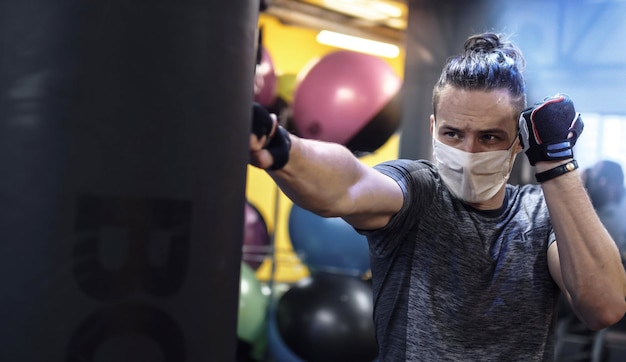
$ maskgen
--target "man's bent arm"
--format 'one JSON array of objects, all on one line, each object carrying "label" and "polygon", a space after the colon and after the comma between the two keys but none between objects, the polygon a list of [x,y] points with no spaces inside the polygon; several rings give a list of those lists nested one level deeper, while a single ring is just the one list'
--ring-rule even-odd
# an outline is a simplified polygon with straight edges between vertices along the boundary
[{"label": "man's bent arm", "polygon": [[[626,277],[616,245],[596,214],[580,178],[578,171],[573,171],[541,183],[543,189],[557,241],[549,250],[550,269],[553,276],[580,319],[593,329],[601,329],[615,323],[621,319],[626,311]],[[542,172],[564,162],[543,162],[537,164],[537,171]]]}]

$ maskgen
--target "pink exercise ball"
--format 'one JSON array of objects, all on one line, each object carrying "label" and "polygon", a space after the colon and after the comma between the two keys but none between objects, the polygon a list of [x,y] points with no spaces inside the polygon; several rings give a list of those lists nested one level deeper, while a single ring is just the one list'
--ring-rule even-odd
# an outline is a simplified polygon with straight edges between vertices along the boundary
[{"label": "pink exercise ball", "polygon": [[294,93],[293,104],[293,131],[301,137],[339,143],[345,145],[352,150],[371,152],[382,146],[393,133],[398,129],[400,120],[400,103],[399,98],[402,82],[387,62],[376,56],[350,51],[335,51],[315,60],[298,74],[299,80]]},{"label": "pink exercise ball", "polygon": [[265,47],[262,47],[262,52],[261,63],[257,65],[256,69],[254,101],[267,107],[273,104],[277,94],[277,77],[272,59],[269,53]]}]

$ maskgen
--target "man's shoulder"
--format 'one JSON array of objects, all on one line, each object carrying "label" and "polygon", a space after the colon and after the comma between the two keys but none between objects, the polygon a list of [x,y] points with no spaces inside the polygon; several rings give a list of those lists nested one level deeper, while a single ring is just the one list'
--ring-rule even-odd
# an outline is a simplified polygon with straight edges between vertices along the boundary
[{"label": "man's shoulder", "polygon": [[525,197],[539,198],[543,198],[543,192],[541,186],[537,184],[527,184],[519,185],[507,184],[507,192],[511,195]]},{"label": "man's shoulder", "polygon": [[388,171],[389,172],[394,172],[392,171],[408,173],[418,170],[427,170],[433,172],[437,171],[435,165],[431,162],[427,160],[396,159],[377,164],[374,168],[382,172]]},{"label": "man's shoulder", "polygon": [[547,207],[542,189],[540,185],[534,184],[515,185],[507,184],[507,196],[511,207],[520,210],[525,208],[528,212],[535,213],[546,209]]}]

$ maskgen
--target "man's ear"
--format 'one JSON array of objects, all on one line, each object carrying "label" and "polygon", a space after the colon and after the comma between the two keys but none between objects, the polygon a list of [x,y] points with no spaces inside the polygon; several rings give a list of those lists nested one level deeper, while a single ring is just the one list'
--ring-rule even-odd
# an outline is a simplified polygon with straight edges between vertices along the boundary
[{"label": "man's ear", "polygon": [[429,126],[430,135],[433,136],[434,132],[433,132],[435,128],[435,118],[434,114],[431,114],[430,117],[430,128]]}]

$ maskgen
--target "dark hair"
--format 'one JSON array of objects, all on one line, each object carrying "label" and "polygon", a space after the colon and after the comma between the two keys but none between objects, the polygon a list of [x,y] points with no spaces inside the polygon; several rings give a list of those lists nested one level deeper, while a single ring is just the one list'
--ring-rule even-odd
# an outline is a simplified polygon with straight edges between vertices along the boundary
[{"label": "dark hair", "polygon": [[448,85],[469,90],[484,90],[507,89],[514,103],[516,115],[526,107],[525,82],[522,73],[525,67],[525,61],[521,52],[517,46],[511,42],[504,39],[500,34],[492,33],[484,33],[470,36],[464,44],[464,53],[448,59],[433,92],[433,108],[435,112],[442,89]]}]

